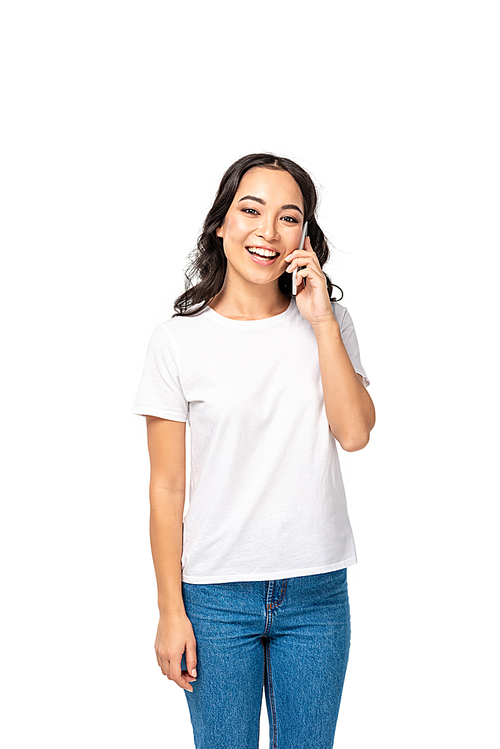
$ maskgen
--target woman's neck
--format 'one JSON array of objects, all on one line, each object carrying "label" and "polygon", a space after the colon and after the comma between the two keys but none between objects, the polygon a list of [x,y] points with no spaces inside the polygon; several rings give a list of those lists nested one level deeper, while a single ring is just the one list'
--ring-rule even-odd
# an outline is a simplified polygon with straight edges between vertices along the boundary
[{"label": "woman's neck", "polygon": [[249,297],[245,298],[235,294],[234,296],[227,290],[223,289],[209,301],[209,305],[213,310],[226,317],[237,320],[248,321],[262,319],[275,316],[284,312],[288,309],[291,300],[290,296],[280,292],[278,298],[263,298]]}]

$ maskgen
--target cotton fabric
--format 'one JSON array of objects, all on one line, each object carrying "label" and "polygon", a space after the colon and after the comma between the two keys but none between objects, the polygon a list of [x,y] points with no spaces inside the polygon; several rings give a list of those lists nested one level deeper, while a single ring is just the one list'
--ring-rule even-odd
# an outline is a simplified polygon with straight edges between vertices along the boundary
[{"label": "cotton fabric", "polygon": [[[281,579],[335,571],[358,562],[349,518],[336,441],[329,428],[324,403],[316,337],[310,323],[302,317],[292,295],[288,309],[278,315],[260,320],[238,321],[225,317],[208,307],[190,316],[171,317],[157,324],[150,337],[144,367],[132,413],[188,422],[191,435],[189,506],[183,522],[182,582],[197,584]],[[347,307],[332,301],[332,310],[339,325],[343,342],[355,371],[362,375],[365,387],[371,384],[362,365],[355,328]]]}]

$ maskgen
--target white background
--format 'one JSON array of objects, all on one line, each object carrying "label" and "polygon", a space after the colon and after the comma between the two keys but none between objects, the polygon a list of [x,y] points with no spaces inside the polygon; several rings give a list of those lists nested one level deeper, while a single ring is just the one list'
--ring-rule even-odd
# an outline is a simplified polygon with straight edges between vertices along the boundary
[{"label": "white background", "polygon": [[[161,2],[25,2],[5,3],[1,20],[1,156],[3,384],[2,599],[1,673],[7,688],[2,725],[6,747],[97,748],[194,747],[184,691],[161,674],[153,649],[157,623],[156,587],[149,543],[148,461],[144,418],[130,414],[149,337],[157,321],[173,313],[172,303],[184,290],[183,272],[223,172],[237,157],[268,150],[293,159],[310,171],[321,192],[319,221],[335,249],[325,270],[344,291],[343,303],[353,318],[378,417],[367,448],[354,454],[339,450],[359,562],[348,570],[353,641],[334,746],[339,749],[436,749],[498,746],[498,478],[498,215],[499,197],[498,24],[494,2],[281,2],[173,4]],[[261,748],[269,745],[263,704]]]}]

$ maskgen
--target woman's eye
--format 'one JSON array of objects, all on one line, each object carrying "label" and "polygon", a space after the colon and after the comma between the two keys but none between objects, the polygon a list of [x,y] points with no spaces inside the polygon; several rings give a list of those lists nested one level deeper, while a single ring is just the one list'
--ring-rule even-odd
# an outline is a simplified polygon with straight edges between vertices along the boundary
[{"label": "woman's eye", "polygon": [[[241,211],[250,215],[259,215],[258,211],[256,209],[252,208],[242,208]],[[291,216],[285,216],[284,215],[283,220],[284,218],[286,223],[299,223],[299,222],[295,217]]]}]

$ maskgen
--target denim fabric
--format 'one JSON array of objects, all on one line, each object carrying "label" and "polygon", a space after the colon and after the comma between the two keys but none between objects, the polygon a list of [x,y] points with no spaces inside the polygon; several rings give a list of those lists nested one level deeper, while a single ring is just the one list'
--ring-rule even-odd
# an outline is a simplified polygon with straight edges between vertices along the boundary
[{"label": "denim fabric", "polygon": [[[193,692],[186,692],[196,749],[258,749],[262,693],[264,688],[270,731],[270,749],[332,749],[351,642],[351,627],[346,568],[330,572],[278,580],[233,582],[212,584],[191,584],[182,582],[183,597],[187,615],[192,624],[197,644],[197,680],[192,682]],[[180,667],[186,669],[185,654]]]}]

